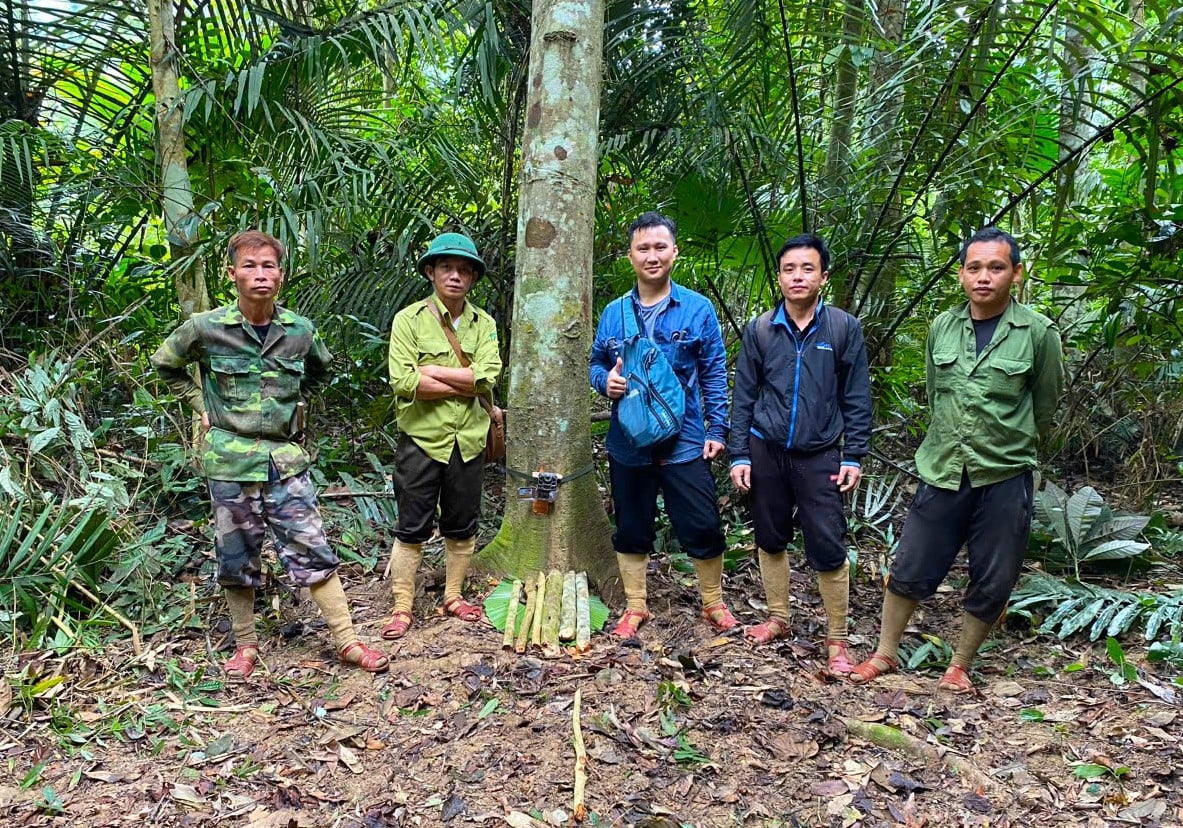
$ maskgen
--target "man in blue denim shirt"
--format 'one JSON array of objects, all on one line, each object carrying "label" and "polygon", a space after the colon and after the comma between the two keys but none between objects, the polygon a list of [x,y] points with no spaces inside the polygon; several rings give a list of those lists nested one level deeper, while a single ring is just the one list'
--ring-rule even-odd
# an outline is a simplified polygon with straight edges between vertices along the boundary
[{"label": "man in blue denim shirt", "polygon": [[628,606],[612,634],[625,638],[634,638],[640,626],[652,617],[647,608],[646,573],[648,556],[653,550],[658,490],[663,491],[665,508],[679,542],[696,566],[702,598],[704,619],[718,631],[729,630],[738,623],[723,601],[721,583],[724,544],[710,462],[723,452],[727,433],[727,390],[726,359],[719,322],[712,304],[702,295],[673,283],[670,274],[678,253],[675,222],[655,212],[645,213],[630,225],[629,259],[638,277],[635,289],[610,303],[601,316],[590,358],[590,383],[597,392],[616,402],[626,393],[627,381],[621,374],[624,339],[623,313],[636,313],[644,335],[654,341],[664,353],[686,390],[685,414],[679,435],[647,449],[636,449],[621,430],[614,405],[607,441],[616,524],[613,540]]}]

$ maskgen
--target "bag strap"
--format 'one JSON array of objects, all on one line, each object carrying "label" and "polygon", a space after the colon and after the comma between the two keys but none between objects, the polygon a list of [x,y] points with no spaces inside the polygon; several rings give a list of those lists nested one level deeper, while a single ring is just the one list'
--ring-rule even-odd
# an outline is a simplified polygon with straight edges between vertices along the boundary
[{"label": "bag strap", "polygon": [[[462,367],[467,368],[471,366],[471,362],[465,355],[453,328],[443,318],[435,302],[433,297],[428,297],[425,301],[429,311],[439,323],[456,355]],[[491,399],[487,399],[483,396],[477,395],[476,399],[485,410],[490,413],[493,407]]]}]

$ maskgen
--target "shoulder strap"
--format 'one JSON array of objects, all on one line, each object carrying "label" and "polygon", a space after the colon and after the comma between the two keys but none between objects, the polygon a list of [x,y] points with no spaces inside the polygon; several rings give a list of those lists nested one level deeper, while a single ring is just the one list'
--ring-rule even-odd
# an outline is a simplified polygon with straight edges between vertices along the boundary
[{"label": "shoulder strap", "polygon": [[845,311],[831,306],[827,306],[827,315],[829,323],[829,331],[833,340],[832,344],[837,362],[841,363],[845,350],[849,333],[849,316]]},{"label": "shoulder strap", "polygon": [[771,321],[775,308],[761,314],[756,320],[756,338],[760,355],[763,360],[767,351],[768,339],[770,332]]},{"label": "shoulder strap", "polygon": [[[436,319],[441,326],[462,367],[467,368],[471,366],[471,362],[465,355],[453,329],[442,317],[433,299],[428,297],[426,304],[429,311]],[[476,399],[487,412],[492,411],[492,400],[478,395]]]}]

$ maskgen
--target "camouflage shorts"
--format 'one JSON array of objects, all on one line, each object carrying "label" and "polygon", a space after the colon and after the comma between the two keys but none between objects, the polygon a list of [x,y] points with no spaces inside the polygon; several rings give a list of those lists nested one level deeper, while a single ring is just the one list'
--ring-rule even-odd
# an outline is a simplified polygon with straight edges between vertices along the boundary
[{"label": "camouflage shorts", "polygon": [[257,587],[262,583],[260,553],[267,527],[273,532],[279,557],[296,585],[310,586],[329,579],[339,565],[339,559],[328,544],[317,504],[316,490],[307,471],[277,482],[249,483],[208,480],[213,509],[219,585],[235,588]]}]

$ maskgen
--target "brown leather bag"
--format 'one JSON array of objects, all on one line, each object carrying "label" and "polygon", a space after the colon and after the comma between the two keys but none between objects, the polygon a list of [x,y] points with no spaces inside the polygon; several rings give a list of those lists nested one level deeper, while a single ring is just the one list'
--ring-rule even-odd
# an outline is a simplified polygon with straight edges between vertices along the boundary
[{"label": "brown leather bag", "polygon": [[[493,404],[492,399],[478,395],[477,400],[488,415],[490,420],[486,440],[485,463],[500,463],[505,459],[506,451],[504,417],[504,410]],[[462,367],[470,367],[471,362],[465,355],[452,327],[445,322],[432,298],[426,300],[428,309],[440,324]]]}]

